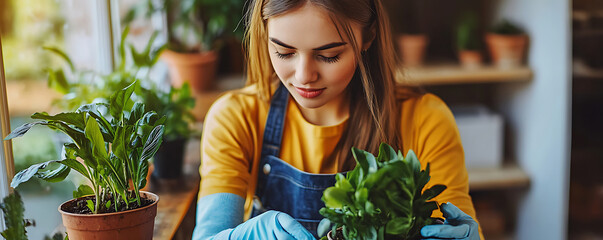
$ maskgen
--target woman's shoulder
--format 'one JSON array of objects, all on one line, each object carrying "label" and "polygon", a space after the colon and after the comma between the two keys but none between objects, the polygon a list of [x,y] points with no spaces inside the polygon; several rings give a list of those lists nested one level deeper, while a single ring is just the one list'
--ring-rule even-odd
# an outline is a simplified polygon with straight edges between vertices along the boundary
[{"label": "woman's shoulder", "polygon": [[439,122],[443,120],[446,121],[454,121],[454,117],[452,113],[447,105],[442,99],[435,95],[431,93],[426,93],[413,97],[405,99],[402,103],[402,118],[412,118],[410,120],[414,122],[419,121],[435,121]]},{"label": "woman's shoulder", "polygon": [[257,92],[257,86],[254,84],[252,84],[239,89],[230,90],[225,92],[214,101],[209,110],[206,118],[211,118],[218,115],[235,115],[252,114],[257,111],[265,105],[266,105],[265,101],[261,100]]}]

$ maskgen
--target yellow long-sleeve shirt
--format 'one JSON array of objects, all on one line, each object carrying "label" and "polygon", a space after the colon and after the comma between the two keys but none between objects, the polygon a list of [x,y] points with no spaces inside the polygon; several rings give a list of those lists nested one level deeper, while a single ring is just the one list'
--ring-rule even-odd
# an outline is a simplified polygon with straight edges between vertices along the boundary
[{"label": "yellow long-sleeve shirt", "polygon": [[[245,208],[245,217],[250,215],[257,179],[264,128],[270,104],[257,98],[255,85],[251,85],[239,90],[229,92],[220,97],[211,107],[205,119],[201,150],[202,164],[200,168],[201,178],[200,197],[216,193],[234,193],[246,199]],[[426,94],[419,97],[411,98],[401,103],[401,125],[404,153],[411,149],[415,152],[423,168],[430,162],[431,179],[426,188],[436,184],[445,184],[448,188],[434,199],[439,203],[450,202],[477,220],[471,198],[468,193],[468,176],[465,166],[463,149],[453,115],[443,101],[434,95]],[[346,126],[347,120],[335,126],[316,126],[306,121],[293,99],[289,99],[281,145],[280,158],[302,171],[313,173],[335,173],[338,165],[325,158],[332,153]],[[442,213],[438,210],[433,212],[433,217],[441,217]]]}]

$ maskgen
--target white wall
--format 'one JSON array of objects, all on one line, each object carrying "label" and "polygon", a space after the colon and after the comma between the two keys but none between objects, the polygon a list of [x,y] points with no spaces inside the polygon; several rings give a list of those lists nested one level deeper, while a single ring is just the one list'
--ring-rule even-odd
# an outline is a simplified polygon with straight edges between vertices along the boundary
[{"label": "white wall", "polygon": [[516,224],[515,239],[567,239],[567,219],[570,157],[571,105],[571,41],[570,19],[571,2],[563,0],[500,0],[496,9],[499,18],[503,16],[517,23],[526,29],[530,37],[530,47],[528,55],[528,63],[534,73],[533,82],[501,86],[498,97],[499,106],[507,118],[508,126],[512,132],[512,146],[514,157],[518,164],[531,176],[531,185],[519,202]]}]

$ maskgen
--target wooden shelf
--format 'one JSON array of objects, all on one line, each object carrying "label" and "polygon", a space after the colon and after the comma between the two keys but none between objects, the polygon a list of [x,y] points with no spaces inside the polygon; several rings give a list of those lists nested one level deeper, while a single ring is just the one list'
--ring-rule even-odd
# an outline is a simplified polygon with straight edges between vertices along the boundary
[{"label": "wooden shelf", "polygon": [[530,179],[527,173],[515,165],[507,165],[500,168],[469,169],[468,168],[469,178],[469,186],[471,191],[482,190],[489,190],[511,188],[520,188],[529,186]]},{"label": "wooden shelf", "polygon": [[527,81],[532,78],[532,72],[530,68],[526,66],[515,68],[503,69],[492,66],[484,66],[472,69],[464,68],[459,65],[451,64],[439,64],[437,65],[429,65],[421,67],[409,68],[403,68],[401,72],[403,79],[406,79],[411,84],[415,83],[419,85],[437,85],[460,84],[490,83],[497,82],[510,82]]}]

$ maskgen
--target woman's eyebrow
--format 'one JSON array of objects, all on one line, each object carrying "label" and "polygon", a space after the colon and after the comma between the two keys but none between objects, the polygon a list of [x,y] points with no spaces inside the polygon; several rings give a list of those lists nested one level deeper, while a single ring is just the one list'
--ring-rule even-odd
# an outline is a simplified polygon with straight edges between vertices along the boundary
[{"label": "woman's eyebrow", "polygon": [[[325,50],[336,47],[341,46],[347,44],[346,42],[334,42],[312,49],[313,50],[318,51]],[[286,44],[275,38],[269,38],[272,42],[281,46],[285,48],[292,49],[296,49],[296,48],[287,44]]]}]

